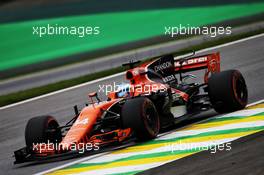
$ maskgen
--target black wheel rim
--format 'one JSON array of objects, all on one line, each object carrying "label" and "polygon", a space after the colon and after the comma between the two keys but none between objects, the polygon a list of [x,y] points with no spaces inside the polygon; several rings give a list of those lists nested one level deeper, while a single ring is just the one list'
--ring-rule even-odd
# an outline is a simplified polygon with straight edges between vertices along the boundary
[{"label": "black wheel rim", "polygon": [[157,115],[155,112],[155,110],[153,110],[152,106],[148,106],[150,107],[146,108],[145,114],[146,116],[146,120],[147,124],[151,130],[155,133],[157,132],[157,121],[158,123],[157,119],[156,115]]},{"label": "black wheel rim", "polygon": [[236,77],[235,82],[235,95],[239,102],[243,104],[247,102],[247,95],[248,97],[247,88],[245,82],[242,78],[238,77]]}]

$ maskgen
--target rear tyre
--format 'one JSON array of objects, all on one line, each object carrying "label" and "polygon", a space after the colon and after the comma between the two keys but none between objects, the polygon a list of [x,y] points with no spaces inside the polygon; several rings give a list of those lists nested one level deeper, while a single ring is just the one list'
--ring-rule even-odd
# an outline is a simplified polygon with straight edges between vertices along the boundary
[{"label": "rear tyre", "polygon": [[25,133],[25,139],[27,147],[32,147],[34,142],[34,144],[41,143],[47,143],[48,141],[51,143],[58,143],[62,140],[62,136],[61,131],[62,130],[58,129],[59,125],[55,118],[51,116],[38,116],[40,117],[35,117],[30,119],[27,124],[26,126]]},{"label": "rear tyre", "polygon": [[230,112],[242,109],[247,105],[248,97],[248,93],[246,84],[244,79],[241,73],[237,70],[229,70],[221,72],[212,74],[208,81],[208,91],[210,99],[211,102],[215,111],[219,113],[223,113]]},{"label": "rear tyre", "polygon": [[153,103],[150,99],[143,97],[139,97],[133,99],[127,100],[122,108],[121,114],[122,116],[122,123],[124,128],[131,128],[134,132],[136,136],[139,140],[144,141],[149,140],[155,138],[158,134],[160,129],[160,125],[159,118],[157,111],[154,104]]}]

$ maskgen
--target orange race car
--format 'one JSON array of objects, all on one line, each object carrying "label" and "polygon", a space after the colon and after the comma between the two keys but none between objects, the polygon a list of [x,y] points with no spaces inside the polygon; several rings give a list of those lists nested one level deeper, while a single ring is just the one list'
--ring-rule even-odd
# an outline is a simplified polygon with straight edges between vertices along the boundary
[{"label": "orange race car", "polygon": [[[59,126],[58,122],[51,116],[41,116],[30,119],[26,125],[25,134],[26,147],[25,147],[14,152],[16,163],[20,163],[50,157],[63,155],[67,153],[81,153],[85,151],[96,151],[108,145],[112,145],[121,144],[131,139],[144,141],[154,139],[159,134],[161,130],[172,126],[181,121],[201,112],[212,108],[219,113],[223,113],[243,109],[247,104],[248,93],[245,81],[241,73],[237,70],[228,70],[220,72],[220,57],[219,52],[205,55],[195,56],[195,54],[183,57],[175,57],[172,55],[166,55],[141,64],[142,65],[136,66],[140,61],[123,64],[130,67],[125,76],[129,83],[121,86],[118,91],[110,92],[106,101],[101,101],[95,92],[89,94],[92,103],[85,107],[79,112],[77,106],[74,107],[76,115],[64,126]],[[205,73],[201,83],[197,83],[196,76],[189,73],[196,72],[203,69]]]}]

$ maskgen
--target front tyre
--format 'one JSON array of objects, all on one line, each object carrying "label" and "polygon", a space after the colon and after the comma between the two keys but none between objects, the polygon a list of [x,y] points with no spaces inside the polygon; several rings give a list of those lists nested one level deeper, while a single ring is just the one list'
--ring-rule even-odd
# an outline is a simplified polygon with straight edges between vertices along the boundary
[{"label": "front tyre", "polygon": [[62,130],[58,129],[59,125],[55,118],[51,116],[38,116],[40,117],[35,117],[30,119],[27,124],[26,126],[25,133],[25,138],[27,147],[31,147],[34,145],[32,144],[43,143],[47,143],[48,141],[51,143],[57,143],[61,141],[62,140],[62,136],[61,131]]},{"label": "front tyre", "polygon": [[215,111],[219,113],[223,113],[230,112],[242,109],[247,105],[248,99],[248,93],[246,84],[244,79],[241,73],[237,70],[226,70],[228,71],[224,71],[217,73],[212,74],[208,81],[208,91],[210,99],[211,102]]},{"label": "front tyre", "polygon": [[123,127],[126,128],[130,128],[134,131],[137,138],[142,141],[149,140],[155,138],[158,134],[160,129],[160,125],[159,118],[157,111],[154,104],[153,103],[150,99],[143,97],[137,97],[139,98],[134,98],[126,101],[123,107],[121,112]]}]

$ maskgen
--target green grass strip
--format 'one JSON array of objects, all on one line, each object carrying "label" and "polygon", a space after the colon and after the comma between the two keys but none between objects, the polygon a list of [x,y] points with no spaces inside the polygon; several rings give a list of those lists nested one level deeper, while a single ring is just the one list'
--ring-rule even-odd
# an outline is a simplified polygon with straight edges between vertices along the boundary
[{"label": "green grass strip", "polygon": [[[94,51],[100,49],[146,39],[158,36],[163,35],[165,26],[177,26],[180,24],[194,26],[203,26],[218,23],[229,20],[258,14],[264,12],[264,2],[253,2],[249,3],[237,3],[226,5],[209,6],[161,9],[124,12],[106,13],[63,17],[37,20],[14,23],[0,24],[0,36],[1,40],[6,42],[0,42],[0,51],[1,55],[0,60],[1,61],[0,68],[1,71],[9,69],[64,57],[75,54]],[[85,37],[81,37],[69,35],[51,35],[40,37],[32,34],[32,27],[40,26],[47,26],[48,24],[52,25],[65,26],[69,27],[74,26],[85,26],[100,27],[100,35],[90,35]]]},{"label": "green grass strip", "polygon": [[100,72],[87,75],[73,79],[61,81],[56,83],[50,84],[43,86],[17,92],[5,95],[0,96],[0,106],[2,106],[25,100],[31,98],[45,94],[55,91],[70,87],[90,81],[104,77],[117,73],[124,71],[125,69],[121,67],[117,68]]}]

